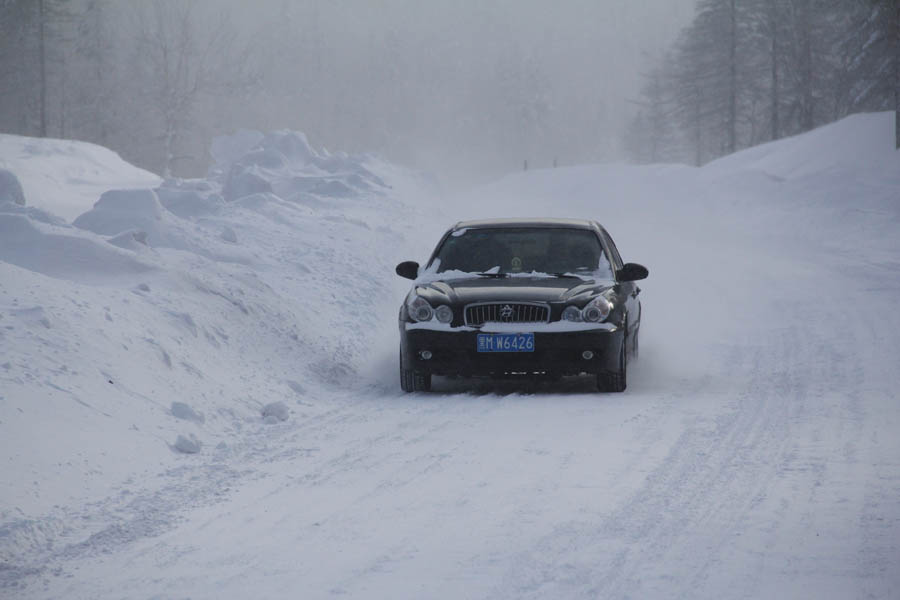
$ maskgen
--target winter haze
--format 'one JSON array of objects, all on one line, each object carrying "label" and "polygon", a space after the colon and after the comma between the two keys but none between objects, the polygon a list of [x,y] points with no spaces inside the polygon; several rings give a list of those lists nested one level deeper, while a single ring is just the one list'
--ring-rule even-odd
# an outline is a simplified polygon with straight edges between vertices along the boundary
[{"label": "winter haze", "polygon": [[[536,2],[504,0],[492,2],[421,2],[412,0],[286,1],[198,0],[187,2],[48,0],[45,13],[66,13],[46,25],[46,132],[56,137],[77,137],[114,147],[128,159],[160,173],[166,168],[166,152],[175,156],[168,166],[181,176],[205,173],[211,137],[243,128],[266,130],[288,128],[304,131],[315,144],[337,149],[370,152],[432,172],[456,186],[458,176],[482,178],[521,168],[526,159],[534,166],[590,162],[622,157],[622,135],[639,93],[639,78],[690,19],[694,0]],[[4,21],[5,81],[24,83],[0,102],[0,126],[18,134],[40,129],[40,118],[30,86],[39,84],[34,1],[5,3],[22,9],[28,19]],[[167,128],[177,132],[170,148],[164,147]],[[92,114],[100,104],[105,114]],[[88,9],[87,17],[71,16]]]},{"label": "winter haze", "polygon": [[[900,4],[894,0],[699,0],[695,2],[461,2],[0,0],[0,600],[131,598],[652,599],[897,598],[900,587],[900,106]],[[626,274],[519,271],[514,274],[405,269],[415,282],[396,276],[400,261],[425,262],[444,232],[459,220],[491,218],[586,218],[604,224],[625,260],[649,268],[638,289],[621,287]],[[476,362],[476,336],[501,330],[530,338],[539,360],[554,335],[613,336],[615,355],[601,344],[545,372],[430,378],[431,391],[398,350],[400,334],[427,328]],[[626,353],[627,320],[486,323],[462,326],[462,305],[448,324],[423,308],[425,285],[583,291],[552,301],[559,315],[630,297],[641,318]],[[619,368],[554,378],[554,370],[611,356]],[[407,316],[416,302],[426,316],[414,324]]]}]

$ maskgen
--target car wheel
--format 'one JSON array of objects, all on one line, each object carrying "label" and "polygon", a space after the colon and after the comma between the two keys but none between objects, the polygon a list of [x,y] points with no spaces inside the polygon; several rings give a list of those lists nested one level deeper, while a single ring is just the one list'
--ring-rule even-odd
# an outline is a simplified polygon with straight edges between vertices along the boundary
[{"label": "car wheel", "polygon": [[431,391],[431,374],[424,372],[404,369],[401,350],[400,363],[400,382],[402,391],[406,392]]},{"label": "car wheel", "polygon": [[620,346],[619,355],[619,368],[615,371],[605,371],[597,374],[597,386],[600,392],[623,392],[626,388],[626,383],[627,364],[625,350],[625,341],[623,335],[623,340]]}]

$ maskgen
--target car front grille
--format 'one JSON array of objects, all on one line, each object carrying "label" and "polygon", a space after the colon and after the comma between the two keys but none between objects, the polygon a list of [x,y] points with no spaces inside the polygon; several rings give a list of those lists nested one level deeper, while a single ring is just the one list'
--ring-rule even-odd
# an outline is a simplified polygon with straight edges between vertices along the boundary
[{"label": "car front grille", "polygon": [[465,321],[468,326],[480,326],[487,322],[508,323],[545,323],[549,321],[550,309],[547,304],[530,303],[499,302],[495,303],[481,303],[467,305],[465,309]]}]

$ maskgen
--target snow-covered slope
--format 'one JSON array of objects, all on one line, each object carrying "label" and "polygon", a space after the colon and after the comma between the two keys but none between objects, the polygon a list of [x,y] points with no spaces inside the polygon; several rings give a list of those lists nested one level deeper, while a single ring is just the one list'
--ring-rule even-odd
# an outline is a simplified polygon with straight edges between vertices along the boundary
[{"label": "snow-covered slope", "polygon": [[41,139],[0,133],[0,169],[6,169],[15,173],[24,189],[27,204],[48,211],[68,221],[89,209],[102,193],[110,189],[151,188],[159,185],[161,180],[158,176],[125,162],[114,152],[104,147],[84,142],[53,139]]},{"label": "snow-covered slope", "polygon": [[[208,180],[168,182],[151,192],[111,191],[71,225],[13,202],[0,205],[0,520],[0,595],[19,597],[380,597],[403,598],[745,597],[890,598],[899,588],[900,499],[900,371],[900,316],[900,154],[892,149],[893,116],[885,113],[856,116],[805,135],[748,150],[704,167],[608,165],[529,171],[444,201],[424,179],[371,157],[318,153],[298,133],[248,134],[216,142],[217,165]],[[554,386],[439,380],[432,395],[401,395],[396,382],[396,309],[407,287],[392,271],[401,259],[425,259],[440,233],[456,219],[494,216],[594,217],[606,225],[626,260],[647,264],[640,360],[630,365],[628,390],[622,395],[595,395],[588,381],[573,379]]]},{"label": "snow-covered slope", "polygon": [[[368,157],[320,156],[307,146],[302,135],[283,132],[263,139],[282,142],[284,152],[272,151],[282,169],[258,168],[251,152],[228,172],[207,181],[169,182],[154,190],[108,190],[70,226],[36,210],[9,203],[0,206],[0,416],[0,438],[11,463],[0,485],[4,519],[41,515],[60,503],[81,503],[98,497],[140,473],[157,473],[177,464],[176,443],[179,437],[198,440],[205,451],[238,442],[232,437],[245,427],[262,423],[261,409],[272,402],[288,403],[301,414],[312,415],[322,407],[305,397],[319,397],[322,385],[347,387],[366,366],[375,334],[388,329],[398,291],[390,274],[408,239],[416,239],[416,212],[403,199],[429,192],[412,175]],[[277,188],[300,179],[313,190],[286,198],[267,192],[253,192],[226,202],[220,192],[246,171]],[[92,148],[82,157],[73,144],[73,163],[98,159]],[[200,418],[182,419],[176,405],[185,404]],[[98,171],[115,172],[117,159]],[[115,187],[115,180],[97,183],[100,188]]]}]

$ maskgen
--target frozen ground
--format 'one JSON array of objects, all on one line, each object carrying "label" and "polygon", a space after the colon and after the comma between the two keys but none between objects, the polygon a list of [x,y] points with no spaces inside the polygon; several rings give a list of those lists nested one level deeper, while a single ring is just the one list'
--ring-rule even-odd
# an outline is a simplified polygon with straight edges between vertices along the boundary
[{"label": "frozen ground", "polygon": [[[900,315],[900,155],[892,149],[892,114],[858,115],[803,136],[750,150],[703,167],[607,165],[536,171],[511,176],[461,197],[441,200],[426,180],[370,157],[316,153],[296,134],[233,138],[216,146],[222,161],[206,181],[168,182],[155,193],[113,192],[71,226],[15,204],[0,205],[0,595],[17,598],[674,598],[896,598],[900,592]],[[433,394],[403,395],[398,390],[396,312],[406,287],[392,272],[397,261],[425,258],[442,231],[458,218],[509,216],[595,217],[606,225],[626,259],[647,264],[640,360],[632,364],[625,394],[597,395],[587,379],[535,385],[438,380]],[[90,209],[101,192],[119,187],[128,167],[112,164],[109,182],[66,220]],[[69,181],[69,199],[89,195],[78,182]]]}]

